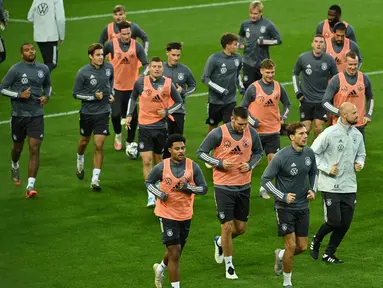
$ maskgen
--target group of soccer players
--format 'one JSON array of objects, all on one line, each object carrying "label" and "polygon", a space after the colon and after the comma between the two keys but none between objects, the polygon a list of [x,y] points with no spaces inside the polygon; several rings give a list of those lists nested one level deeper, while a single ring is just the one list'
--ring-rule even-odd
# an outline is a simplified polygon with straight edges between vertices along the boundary
[{"label": "group of soccer players", "polygon": [[[208,98],[207,135],[197,151],[197,157],[213,170],[214,193],[218,218],[221,225],[221,235],[214,237],[215,259],[218,264],[225,262],[225,278],[238,279],[233,262],[233,239],[246,231],[250,207],[252,171],[260,162],[264,152],[267,156],[268,165],[262,177],[260,195],[265,200],[274,195],[278,226],[278,235],[284,237],[285,249],[275,249],[275,274],[284,276],[283,287],[292,287],[291,277],[293,256],[304,252],[308,245],[309,211],[308,201],[314,200],[318,189],[322,191],[329,217],[311,241],[311,256],[317,260],[321,242],[328,233],[333,233],[322,260],[331,263],[343,263],[334,253],[350,226],[355,205],[356,185],[347,184],[355,181],[355,177],[345,180],[343,175],[350,164],[354,174],[363,168],[365,156],[364,143],[364,128],[371,120],[373,109],[373,95],[369,78],[359,71],[362,61],[353,28],[341,19],[341,8],[335,4],[328,9],[328,19],[319,24],[312,43],[312,50],[299,56],[293,71],[294,90],[300,106],[300,122],[288,125],[286,129],[291,145],[280,150],[280,135],[289,114],[291,103],[285,90],[275,79],[276,64],[270,59],[269,46],[282,44],[282,39],[274,24],[262,16],[263,6],[262,1],[252,1],[249,8],[250,18],[241,24],[239,34],[225,33],[221,38],[222,51],[209,56],[203,72],[202,81],[209,88]],[[113,11],[114,20],[103,30],[99,41],[88,48],[89,64],[78,70],[73,89],[73,98],[81,100],[80,119],[80,138],[78,143],[76,175],[80,180],[84,178],[84,153],[92,135],[95,147],[91,185],[93,191],[101,191],[99,180],[102,166],[104,141],[109,134],[110,118],[115,132],[114,150],[122,150],[122,125],[127,128],[126,153],[132,158],[142,157],[143,173],[148,194],[148,207],[155,207],[154,212],[160,219],[163,242],[168,249],[161,262],[153,265],[156,287],[163,287],[164,270],[168,269],[172,287],[180,287],[180,257],[189,233],[193,212],[194,196],[207,194],[207,184],[199,165],[185,156],[184,124],[186,111],[185,99],[196,90],[196,82],[190,69],[179,62],[183,44],[171,41],[166,48],[168,60],[164,62],[159,56],[148,59],[149,39],[146,33],[136,24],[126,20],[126,9],[118,4]],[[19,167],[18,163],[26,136],[31,150],[26,198],[37,197],[34,185],[39,165],[39,152],[44,133],[43,106],[48,102],[51,92],[50,74],[47,66],[35,62],[35,51],[33,45],[28,43],[21,46],[22,61],[11,68],[0,85],[0,92],[12,100],[12,179],[16,185],[20,185]],[[314,145],[306,148],[307,138],[314,123]],[[237,91],[244,96],[237,107]],[[331,127],[322,132],[325,122]],[[138,143],[134,142],[138,127]],[[243,57],[236,52],[243,48]],[[281,112],[279,107],[280,101],[284,105]]]}]

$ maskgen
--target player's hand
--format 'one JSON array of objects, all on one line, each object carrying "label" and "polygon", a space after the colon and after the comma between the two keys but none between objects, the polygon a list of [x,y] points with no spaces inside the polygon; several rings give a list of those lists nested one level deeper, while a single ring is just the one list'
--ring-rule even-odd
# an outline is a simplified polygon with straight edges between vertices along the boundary
[{"label": "player's hand", "polygon": [[176,87],[178,92],[181,93],[182,93],[183,89],[178,83],[176,83]]},{"label": "player's hand", "polygon": [[307,194],[307,199],[310,200],[314,200],[315,198],[315,193],[311,190],[309,190]]},{"label": "player's hand", "polygon": [[165,109],[161,109],[157,111],[158,115],[162,117],[163,118],[165,118],[166,114],[166,110]]},{"label": "player's hand", "polygon": [[223,169],[227,170],[231,169],[233,165],[231,161],[229,160],[224,159],[222,165],[223,165]]},{"label": "player's hand", "polygon": [[362,169],[362,165],[359,163],[355,162],[354,165],[355,170],[356,172],[360,172]]},{"label": "player's hand", "polygon": [[40,103],[41,105],[45,105],[48,101],[48,98],[46,96],[42,96],[38,99],[40,99]]},{"label": "player's hand", "polygon": [[284,119],[280,119],[280,123],[281,125],[285,124],[285,120]]},{"label": "player's hand", "polygon": [[126,130],[130,130],[131,129],[130,124],[132,120],[132,116],[127,116],[126,119]]},{"label": "player's hand", "polygon": [[305,96],[302,96],[298,99],[301,103],[303,101],[304,97]]},{"label": "player's hand", "polygon": [[168,198],[168,194],[162,191],[161,192],[161,193],[159,197],[159,198],[162,202],[166,202]]},{"label": "player's hand", "polygon": [[371,119],[367,117],[363,117],[363,125],[365,125],[369,123],[370,121],[371,123]]},{"label": "player's hand", "polygon": [[112,104],[115,102],[115,98],[111,95],[109,97],[109,103]]},{"label": "player's hand", "polygon": [[29,87],[29,88],[22,92],[20,92],[20,98],[27,99],[30,97],[31,91],[31,87]]},{"label": "player's hand", "polygon": [[184,191],[182,190],[186,187],[187,183],[183,181],[179,181],[175,187],[176,189],[176,191]]},{"label": "player's hand", "polygon": [[290,204],[295,201],[296,195],[297,194],[292,193],[288,193],[286,198],[286,202],[289,204]]},{"label": "player's hand", "polygon": [[332,165],[329,175],[332,176],[337,176],[339,171],[338,170],[338,163],[337,163],[333,165]]},{"label": "player's hand", "polygon": [[242,162],[239,168],[239,169],[241,173],[245,173],[249,171],[250,169],[250,165],[246,162]]},{"label": "player's hand", "polygon": [[103,92],[100,92],[98,89],[95,94],[96,98],[99,100],[101,100],[103,97]]}]

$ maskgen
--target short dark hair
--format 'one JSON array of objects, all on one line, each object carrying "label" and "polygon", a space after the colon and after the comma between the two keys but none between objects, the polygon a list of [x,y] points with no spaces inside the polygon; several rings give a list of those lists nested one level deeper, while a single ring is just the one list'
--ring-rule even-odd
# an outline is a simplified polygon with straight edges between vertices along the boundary
[{"label": "short dark hair", "polygon": [[122,22],[117,25],[120,32],[122,29],[132,28],[131,27],[130,23],[129,23],[125,21]]},{"label": "short dark hair", "polygon": [[172,49],[178,50],[182,50],[182,43],[180,42],[169,42],[166,47],[166,50],[169,51],[174,50]]},{"label": "short dark hair", "polygon": [[335,12],[339,15],[341,15],[342,11],[340,6],[338,5],[333,5],[329,7],[329,10],[332,10],[337,11]]},{"label": "short dark hair", "polygon": [[247,119],[249,115],[248,109],[242,106],[238,106],[234,108],[232,112],[232,116],[237,117],[239,117],[243,119]]},{"label": "short dark hair", "polygon": [[126,8],[122,5],[116,5],[114,9],[113,8],[113,12],[114,14],[118,12],[126,12]]},{"label": "short dark hair", "polygon": [[99,43],[94,43],[90,45],[88,49],[88,55],[92,55],[93,57],[93,55],[95,51],[95,50],[102,49],[103,49],[103,45]]},{"label": "short dark hair", "polygon": [[261,69],[271,69],[276,67],[276,64],[270,59],[264,59],[261,63]]},{"label": "short dark hair", "polygon": [[353,59],[357,59],[358,56],[356,52],[352,51],[350,51],[346,53],[345,58],[345,59],[349,58]]},{"label": "short dark hair", "polygon": [[288,125],[286,129],[287,133],[287,135],[291,141],[290,137],[291,135],[295,135],[297,129],[299,129],[305,127],[305,125],[301,122],[294,122],[296,123],[292,123]]},{"label": "short dark hair", "polygon": [[222,48],[224,48],[225,50],[226,45],[230,44],[235,41],[238,41],[238,36],[232,33],[224,33],[226,34],[222,35],[221,40],[220,39]]},{"label": "short dark hair", "polygon": [[20,48],[20,52],[23,53],[24,46],[31,45],[33,46],[33,44],[27,42],[23,44],[22,44]]},{"label": "short dark hair", "polygon": [[333,31],[336,32],[337,30],[346,31],[347,29],[346,25],[342,22],[337,22],[334,26]]},{"label": "short dark hair", "polygon": [[153,57],[152,57],[149,63],[156,62],[163,62],[161,58],[159,56],[155,56]]},{"label": "short dark hair", "polygon": [[172,134],[168,136],[167,144],[167,148],[171,148],[174,142],[184,142],[182,143],[186,144],[186,141],[185,137],[179,134]]},{"label": "short dark hair", "polygon": [[314,38],[318,38],[316,37],[320,38],[323,38],[324,40],[324,36],[321,34],[315,34]]}]

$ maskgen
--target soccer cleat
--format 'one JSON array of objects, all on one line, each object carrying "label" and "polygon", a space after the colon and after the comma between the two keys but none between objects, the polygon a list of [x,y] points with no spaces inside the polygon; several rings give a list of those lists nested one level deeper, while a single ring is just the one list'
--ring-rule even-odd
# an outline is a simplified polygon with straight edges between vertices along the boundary
[{"label": "soccer cleat", "polygon": [[27,188],[26,195],[25,195],[27,199],[31,198],[35,198],[38,194],[37,191],[35,191],[33,187],[28,186]]},{"label": "soccer cleat", "polygon": [[282,261],[279,257],[279,252],[280,254],[281,248],[280,250],[279,248],[274,251],[275,257],[275,262],[274,269],[275,273],[277,276],[281,275],[283,271],[282,270],[282,266],[283,262]]},{"label": "soccer cleat", "polygon": [[79,164],[77,166],[76,175],[79,180],[82,180],[84,177],[84,169],[83,165]]},{"label": "soccer cleat", "polygon": [[259,193],[259,196],[264,199],[270,199],[270,197],[265,189],[261,186]]},{"label": "soccer cleat", "polygon": [[19,173],[19,168],[16,169],[12,168],[11,167],[11,171],[12,179],[13,181],[16,186],[20,186],[21,183]]},{"label": "soccer cleat", "polygon": [[121,139],[122,137],[121,132],[120,134],[116,134],[115,136],[114,143],[114,147],[116,151],[120,151],[122,148],[122,143]]},{"label": "soccer cleat", "polygon": [[315,240],[315,234],[311,242],[310,249],[310,253],[311,257],[315,260],[317,260],[319,256],[319,251],[321,244],[322,243]]},{"label": "soccer cleat", "polygon": [[238,276],[237,276],[233,267],[229,267],[227,271],[226,272],[226,278],[231,280],[235,280],[238,279]]},{"label": "soccer cleat", "polygon": [[96,192],[100,192],[101,190],[101,188],[99,184],[100,181],[98,180],[92,180],[90,187],[92,188],[92,191]]},{"label": "soccer cleat", "polygon": [[332,264],[343,264],[344,262],[344,261],[338,258],[334,255],[331,255],[323,254],[322,259],[324,261],[327,263]]},{"label": "soccer cleat", "polygon": [[292,288],[292,285],[286,285],[285,287],[285,285],[282,287],[287,288]]},{"label": "soccer cleat", "polygon": [[157,269],[160,264],[156,263],[153,266],[153,270],[155,275],[154,282],[156,288],[162,288],[163,286],[164,275],[162,272],[161,274],[157,272]]},{"label": "soccer cleat", "polygon": [[219,246],[217,242],[220,236],[215,236],[214,241],[215,252],[214,255],[216,263],[221,264],[223,263],[224,258],[223,254],[223,250],[221,246]]}]

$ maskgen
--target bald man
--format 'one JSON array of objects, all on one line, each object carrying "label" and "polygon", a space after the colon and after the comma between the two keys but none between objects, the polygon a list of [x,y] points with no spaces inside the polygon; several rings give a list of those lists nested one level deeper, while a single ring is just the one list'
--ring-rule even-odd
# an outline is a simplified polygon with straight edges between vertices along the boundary
[{"label": "bald man", "polygon": [[336,124],[325,129],[316,139],[311,147],[314,151],[319,172],[318,186],[318,190],[322,191],[322,195],[324,206],[325,223],[320,228],[311,241],[310,254],[313,259],[317,260],[319,255],[319,250],[323,239],[327,234],[331,233],[329,243],[321,259],[327,263],[340,264],[345,263],[335,256],[335,252],[346,234],[351,224],[353,218],[356,201],[357,184],[356,177],[356,173],[362,170],[364,166],[366,155],[365,147],[362,134],[354,125],[358,122],[359,117],[357,107],[353,104],[349,102],[345,102],[340,105],[339,113],[340,115]]}]

